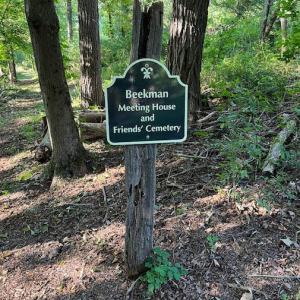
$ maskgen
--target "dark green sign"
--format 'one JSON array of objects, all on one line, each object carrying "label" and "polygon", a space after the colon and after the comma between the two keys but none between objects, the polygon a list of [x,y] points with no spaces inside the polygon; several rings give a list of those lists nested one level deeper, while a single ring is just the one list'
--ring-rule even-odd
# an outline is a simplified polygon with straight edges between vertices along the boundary
[{"label": "dark green sign", "polygon": [[115,77],[112,84],[106,91],[106,115],[107,137],[109,144],[115,145],[149,144],[160,143],[182,142],[187,138],[188,89],[187,85],[183,84],[178,76],[172,76],[166,67],[156,60],[150,59],[143,59],[136,61],[127,68],[123,77]]}]

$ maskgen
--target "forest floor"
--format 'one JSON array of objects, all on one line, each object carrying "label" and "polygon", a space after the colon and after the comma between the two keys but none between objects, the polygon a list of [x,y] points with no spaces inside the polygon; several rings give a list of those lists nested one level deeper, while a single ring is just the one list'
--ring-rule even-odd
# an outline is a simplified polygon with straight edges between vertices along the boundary
[{"label": "forest floor", "polygon": [[[36,85],[23,85],[8,91],[0,101],[0,300],[37,299],[64,300],[124,299],[132,281],[127,279],[124,267],[124,226],[126,207],[126,196],[124,192],[124,164],[123,149],[106,145],[101,141],[85,145],[94,159],[94,171],[83,178],[70,180],[63,187],[49,188],[51,184],[42,177],[44,166],[34,161],[32,147],[41,134],[39,119],[42,109],[41,97]],[[172,281],[165,284],[151,299],[220,299],[225,300],[254,299],[285,300],[300,299],[300,200],[288,201],[279,193],[269,209],[258,206],[256,201],[266,182],[262,178],[251,184],[245,183],[244,201],[237,201],[231,188],[227,186],[220,186],[217,175],[220,171],[220,156],[217,149],[213,149],[208,138],[190,137],[186,143],[175,145],[160,145],[158,149],[157,172],[157,195],[155,219],[155,245],[170,252],[173,262],[178,262],[189,271],[179,282]],[[146,286],[142,283],[135,285],[132,299],[145,299]],[[221,132],[217,130],[213,137],[217,139]]]}]

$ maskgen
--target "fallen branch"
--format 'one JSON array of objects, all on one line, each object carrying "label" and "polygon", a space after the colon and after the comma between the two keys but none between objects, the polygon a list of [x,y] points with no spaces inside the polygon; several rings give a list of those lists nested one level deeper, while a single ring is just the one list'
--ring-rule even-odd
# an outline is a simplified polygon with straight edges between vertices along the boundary
[{"label": "fallen branch", "polygon": [[217,112],[215,111],[213,112],[212,112],[203,118],[198,120],[197,123],[203,123],[209,120],[217,114]]},{"label": "fallen branch", "polygon": [[106,135],[106,128],[105,123],[82,123],[79,125],[80,131],[81,140],[86,141],[96,140],[102,138],[104,138]]},{"label": "fallen branch", "polygon": [[102,221],[104,222],[102,223],[105,223],[107,219],[108,215],[109,208],[108,206],[107,197],[105,189],[105,186],[102,186],[102,191],[104,199],[105,207],[105,214]]},{"label": "fallen branch", "polygon": [[132,299],[131,295],[134,288],[137,283],[140,279],[140,277],[138,277],[131,285],[128,289],[126,295],[126,300],[128,300]]},{"label": "fallen branch", "polygon": [[288,121],[285,127],[278,135],[275,141],[272,145],[268,155],[264,163],[263,168],[263,173],[273,175],[279,160],[282,154],[282,150],[284,146],[284,145],[291,135],[295,132],[297,125],[296,121],[295,120],[291,120],[289,121]]},{"label": "fallen branch", "polygon": [[79,113],[79,122],[82,123],[102,123],[105,119],[105,112],[103,111],[84,111]]},{"label": "fallen branch", "polygon": [[182,175],[191,171],[195,171],[195,170],[203,168],[203,166],[200,166],[196,167],[190,168],[181,172],[174,174],[168,177],[171,178],[172,178]]},{"label": "fallen branch", "polygon": [[296,280],[300,280],[300,276],[293,275],[289,276],[272,275],[262,274],[251,274],[246,276],[251,277],[258,277],[274,279],[281,279]]}]

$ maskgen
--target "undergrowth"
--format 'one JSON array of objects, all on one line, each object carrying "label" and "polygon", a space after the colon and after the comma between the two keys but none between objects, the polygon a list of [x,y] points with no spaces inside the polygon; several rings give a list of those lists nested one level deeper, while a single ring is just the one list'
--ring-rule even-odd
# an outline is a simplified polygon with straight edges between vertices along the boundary
[{"label": "undergrowth", "polygon": [[[236,25],[220,26],[220,30],[208,35],[204,55],[203,86],[209,86],[212,91],[211,98],[218,99],[217,109],[220,113],[219,121],[221,125],[223,137],[214,141],[214,147],[219,150],[222,159],[219,179],[221,184],[236,186],[244,182],[255,181],[261,176],[262,167],[272,142],[278,133],[285,125],[285,117],[297,117],[299,106],[296,100],[300,93],[300,89],[297,81],[298,61],[294,60],[287,63],[279,60],[277,55],[270,50],[270,45],[261,45],[259,41],[259,18],[252,16],[244,19]],[[282,172],[286,172],[288,161],[295,161],[290,168],[299,170],[299,162],[296,147],[282,148],[280,167]]]},{"label": "undergrowth", "polygon": [[162,285],[166,283],[170,280],[179,280],[183,276],[187,274],[187,270],[183,268],[180,264],[176,263],[174,265],[169,261],[170,254],[167,252],[159,248],[154,248],[151,256],[147,258],[146,263],[145,261],[145,266],[148,270],[142,278],[142,281],[147,284],[147,292],[148,296],[153,295],[155,291],[157,291]]}]

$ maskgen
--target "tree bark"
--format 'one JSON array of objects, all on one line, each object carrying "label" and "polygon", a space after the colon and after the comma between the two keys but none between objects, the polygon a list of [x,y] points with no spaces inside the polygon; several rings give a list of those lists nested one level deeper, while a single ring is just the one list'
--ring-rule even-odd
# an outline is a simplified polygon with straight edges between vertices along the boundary
[{"label": "tree bark", "polygon": [[63,62],[59,40],[59,22],[55,10],[54,2],[47,0],[25,0],[25,7],[26,15],[33,47],[34,55],[39,77],[40,86],[44,103],[53,150],[53,154],[51,160],[55,176],[64,177],[83,175],[86,171],[85,151],[80,140],[78,130],[76,126],[72,109],[70,96],[65,76]]},{"label": "tree bark", "polygon": [[99,24],[99,19],[98,0],[78,0],[79,37],[80,57],[80,68],[81,74],[80,78],[81,94],[82,103],[87,103],[90,105],[103,105],[102,84],[101,80],[100,47]]},{"label": "tree bark", "polygon": [[286,44],[287,38],[288,23],[287,18],[282,17],[280,18],[281,30],[282,43],[281,50],[281,58],[284,58],[285,54],[287,50]]},{"label": "tree bark", "polygon": [[52,151],[51,139],[50,138],[49,130],[47,130],[41,142],[37,147],[35,151],[35,160],[41,163],[43,163],[47,162],[51,159]]},{"label": "tree bark", "polygon": [[261,29],[261,35],[260,39],[263,41],[264,40],[264,36],[268,22],[269,16],[271,11],[272,3],[273,5],[273,0],[265,0],[264,12],[262,24]]},{"label": "tree bark", "polygon": [[170,37],[168,55],[168,66],[171,72],[172,73],[180,76],[181,80],[189,86],[189,108],[190,116],[193,122],[197,117],[197,110],[209,108],[208,103],[206,99],[201,99],[200,80],[200,76],[204,41],[207,24],[209,0],[173,0],[173,17],[170,28]]},{"label": "tree bark", "polygon": [[274,10],[270,17],[270,19],[268,23],[265,28],[265,30],[262,37],[262,41],[265,42],[268,37],[273,27],[276,20],[277,20],[278,14],[278,10],[276,10],[278,9]]},{"label": "tree bark", "polygon": [[11,84],[15,84],[17,81],[17,77],[16,66],[15,61],[14,54],[11,50],[11,55],[10,53],[11,58],[8,64],[9,74],[9,80]]},{"label": "tree bark", "polygon": [[[145,260],[151,253],[153,245],[154,209],[156,190],[156,172],[155,168],[156,154],[156,145],[144,145],[140,146],[130,146],[126,147],[125,156],[126,178],[126,188],[128,197],[126,227],[125,248],[126,263],[129,277],[134,277],[145,271]],[[146,57],[149,58],[159,59],[161,50],[162,41],[163,19],[163,2],[154,3],[150,8],[142,12],[139,0],[135,0],[133,12],[133,27],[131,57],[131,61]]]},{"label": "tree bark", "polygon": [[72,0],[67,0],[66,4],[67,6],[67,26],[68,38],[69,42],[72,42],[73,38],[73,17],[72,4]]},{"label": "tree bark", "polygon": [[2,76],[3,77],[5,73],[3,71],[1,67],[0,65],[0,80]]}]

